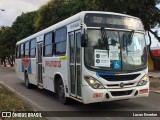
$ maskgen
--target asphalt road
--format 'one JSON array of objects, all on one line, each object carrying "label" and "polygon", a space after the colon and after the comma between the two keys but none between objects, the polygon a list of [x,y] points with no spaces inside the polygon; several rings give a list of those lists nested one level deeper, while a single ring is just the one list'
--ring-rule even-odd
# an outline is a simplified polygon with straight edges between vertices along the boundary
[{"label": "asphalt road", "polygon": [[[8,68],[0,67],[0,81],[13,91],[20,97],[24,100],[29,104],[33,106],[36,110],[43,111],[91,111],[95,110],[100,111],[123,111],[127,114],[126,110],[127,111],[160,111],[160,94],[151,92],[150,93],[149,97],[145,98],[139,98],[122,101],[118,101],[102,103],[91,104],[85,105],[75,101],[73,101],[68,105],[63,105],[59,103],[54,93],[50,92],[46,90],[41,90],[36,88],[32,89],[29,89],[25,88],[25,85],[23,81],[16,77],[16,75],[13,68]],[[52,120],[82,120],[80,119],[87,120],[114,120],[118,120],[116,119],[123,120],[160,120],[160,117],[106,117],[108,116],[102,117],[65,117],[61,116],[63,117],[46,118]],[[96,114],[95,112],[92,114]]]}]

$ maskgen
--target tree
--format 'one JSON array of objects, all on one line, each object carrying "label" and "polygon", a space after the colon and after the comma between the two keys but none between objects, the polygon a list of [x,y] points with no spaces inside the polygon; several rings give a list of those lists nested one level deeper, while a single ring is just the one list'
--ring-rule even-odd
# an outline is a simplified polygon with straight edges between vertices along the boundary
[{"label": "tree", "polygon": [[36,20],[34,24],[34,25],[36,32],[37,32],[50,26],[53,24],[58,23],[56,22],[60,21],[57,15],[57,10],[59,6],[58,5],[58,0],[50,0],[49,2],[38,9],[37,14]]},{"label": "tree", "polygon": [[6,57],[8,61],[11,66],[13,66],[13,62],[14,50],[15,46],[13,41],[12,40],[11,28],[9,27],[2,27],[0,30],[0,53],[1,63],[5,65],[3,66],[6,66]]},{"label": "tree", "polygon": [[37,13],[36,11],[34,12],[22,13],[21,15],[17,17],[17,18],[13,24],[11,28],[11,31],[14,37],[15,41],[16,42],[25,38],[26,37],[31,35],[35,33],[34,23],[35,23]]},{"label": "tree", "polygon": [[35,21],[36,12],[30,12],[28,13],[22,13],[22,15],[18,17],[17,18],[15,22],[13,23],[12,27],[2,27],[0,30],[0,57],[3,64],[4,62],[4,66],[6,66],[6,60],[8,61],[11,66],[13,66],[14,62],[14,58],[15,46],[16,42],[26,37],[31,35],[31,34],[35,33],[34,27],[33,25]]},{"label": "tree", "polygon": [[97,7],[96,6],[93,0],[66,0],[62,1],[58,0],[50,0],[49,2],[38,9],[37,13],[38,13],[35,24],[34,24],[36,32],[46,28],[63,20],[79,12],[86,10],[93,10]]}]

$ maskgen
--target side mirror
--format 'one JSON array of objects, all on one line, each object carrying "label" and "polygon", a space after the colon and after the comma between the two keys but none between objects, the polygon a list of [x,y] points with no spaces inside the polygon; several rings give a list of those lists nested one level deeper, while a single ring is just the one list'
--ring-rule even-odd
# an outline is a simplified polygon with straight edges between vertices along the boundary
[{"label": "side mirror", "polygon": [[82,34],[81,39],[81,47],[87,47],[87,42],[88,40],[86,35]]}]

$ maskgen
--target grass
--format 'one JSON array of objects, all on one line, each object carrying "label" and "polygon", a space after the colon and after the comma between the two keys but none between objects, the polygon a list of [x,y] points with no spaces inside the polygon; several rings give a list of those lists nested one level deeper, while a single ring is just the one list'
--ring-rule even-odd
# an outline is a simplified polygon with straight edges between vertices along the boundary
[{"label": "grass", "polygon": [[[15,96],[13,92],[11,92],[5,88],[5,87],[0,84],[0,111],[20,111],[18,112],[25,111],[31,111],[29,112],[35,111],[35,110],[25,103],[20,99],[19,98]],[[7,120],[23,120],[21,119],[26,120],[45,120],[45,118],[7,118]],[[0,120],[2,119],[3,120],[3,119],[6,120],[3,118],[4,119],[0,118]]]}]

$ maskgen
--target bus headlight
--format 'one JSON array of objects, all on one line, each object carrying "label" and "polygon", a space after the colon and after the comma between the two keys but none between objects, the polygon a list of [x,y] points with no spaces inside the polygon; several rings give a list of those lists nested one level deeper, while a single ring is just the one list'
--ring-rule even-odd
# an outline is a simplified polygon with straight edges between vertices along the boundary
[{"label": "bus headlight", "polygon": [[99,81],[92,77],[88,76],[84,76],[85,81],[93,88],[96,89],[103,89],[104,87]]},{"label": "bus headlight", "polygon": [[145,85],[148,81],[149,77],[148,79],[148,75],[146,75],[138,82],[137,86],[141,86]]}]

